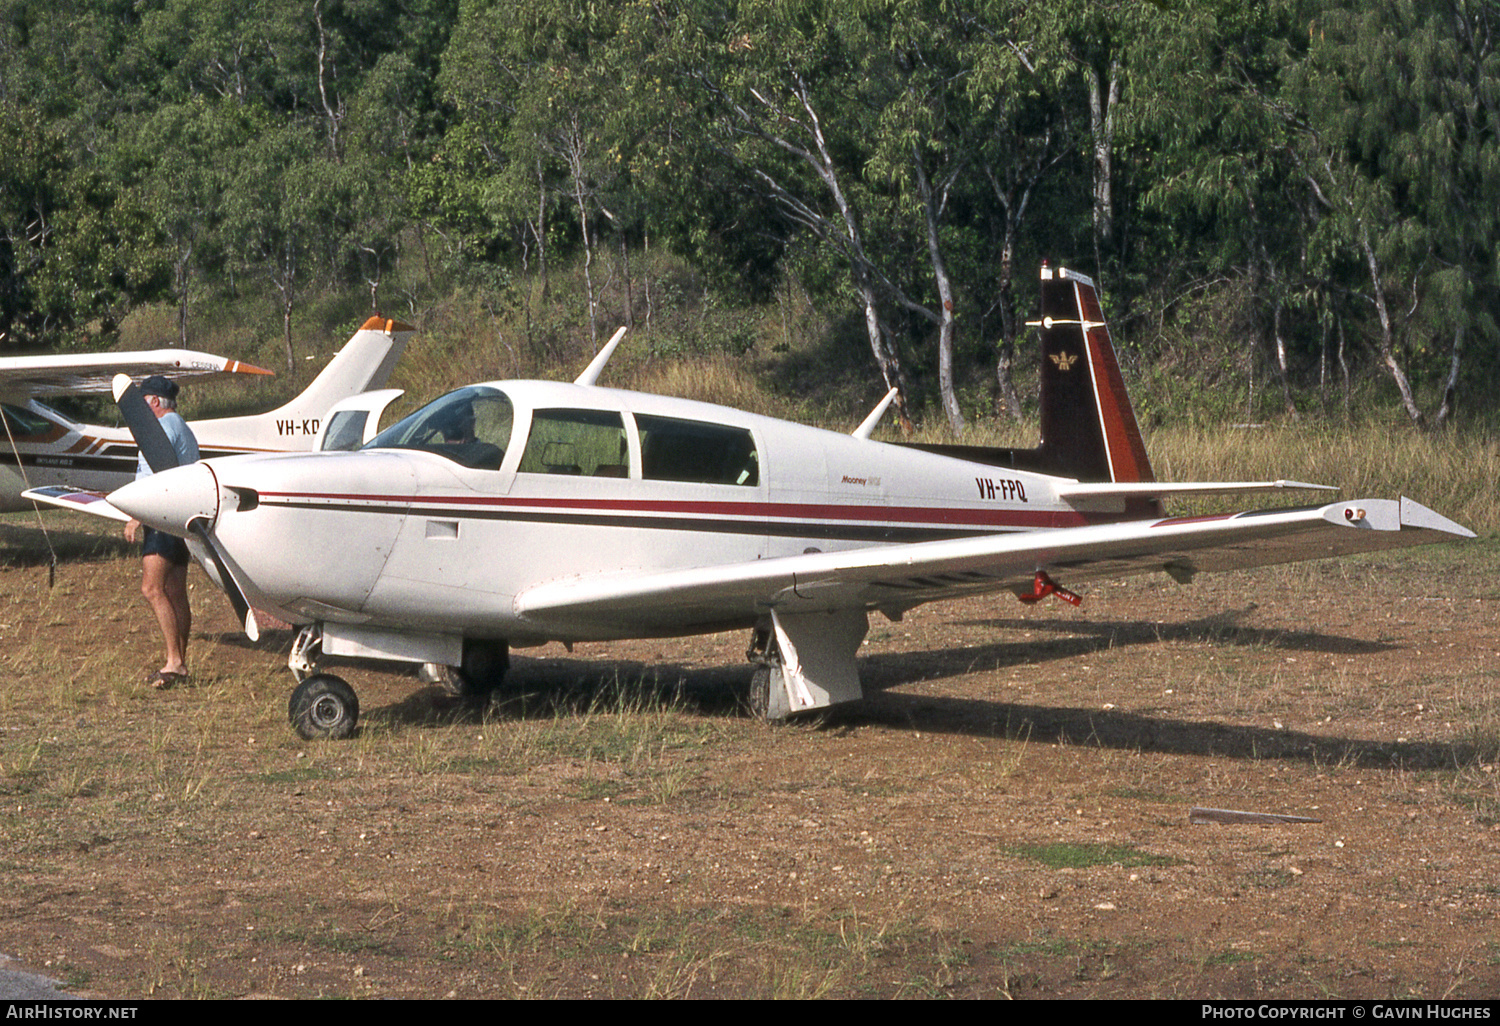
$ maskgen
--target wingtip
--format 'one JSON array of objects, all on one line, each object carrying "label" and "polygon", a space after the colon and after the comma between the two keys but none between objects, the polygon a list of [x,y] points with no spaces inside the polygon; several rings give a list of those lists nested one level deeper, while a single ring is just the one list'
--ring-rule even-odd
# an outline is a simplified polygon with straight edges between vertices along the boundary
[{"label": "wingtip", "polygon": [[1461,538],[1477,538],[1476,533],[1421,504],[1403,495],[1400,499],[1400,526],[1433,530],[1451,534]]},{"label": "wingtip", "polygon": [[229,373],[274,376],[274,371],[239,361],[233,360],[227,360],[224,372]]},{"label": "wingtip", "polygon": [[415,328],[403,322],[393,319],[383,317],[377,314],[370,317],[361,326],[360,330],[371,330],[393,335],[399,333],[415,332]]}]

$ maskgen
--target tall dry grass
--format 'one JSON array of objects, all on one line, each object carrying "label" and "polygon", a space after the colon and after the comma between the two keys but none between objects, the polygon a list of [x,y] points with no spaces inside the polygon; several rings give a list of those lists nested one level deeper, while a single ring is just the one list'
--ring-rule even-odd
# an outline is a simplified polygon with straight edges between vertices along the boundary
[{"label": "tall dry grass", "polygon": [[1484,535],[1500,531],[1500,507],[1495,486],[1500,479],[1500,441],[1486,432],[1423,433],[1407,427],[1388,428],[1316,424],[1278,424],[1249,429],[1224,426],[1215,430],[1164,427],[1150,434],[1148,446],[1158,478],[1165,481],[1290,479],[1339,487],[1343,497],[1394,498],[1404,494]]}]

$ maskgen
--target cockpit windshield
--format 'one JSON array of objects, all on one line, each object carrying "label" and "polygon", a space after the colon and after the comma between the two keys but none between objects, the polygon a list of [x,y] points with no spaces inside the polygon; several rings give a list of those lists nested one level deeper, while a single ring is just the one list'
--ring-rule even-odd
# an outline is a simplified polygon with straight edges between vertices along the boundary
[{"label": "cockpit windshield", "polygon": [[498,470],[509,443],[514,420],[512,403],[503,392],[488,386],[470,386],[442,396],[378,434],[365,445],[364,449],[395,448],[414,449],[432,452],[471,468]]}]

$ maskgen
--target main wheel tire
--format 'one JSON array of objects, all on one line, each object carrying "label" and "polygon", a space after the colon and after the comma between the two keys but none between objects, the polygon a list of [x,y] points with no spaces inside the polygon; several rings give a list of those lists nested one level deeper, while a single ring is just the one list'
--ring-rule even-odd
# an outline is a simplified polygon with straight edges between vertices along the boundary
[{"label": "main wheel tire", "polygon": [[459,668],[464,697],[476,700],[486,699],[503,685],[509,668],[508,644],[503,641],[481,640],[466,640],[463,645],[462,662]]},{"label": "main wheel tire", "polygon": [[359,715],[358,699],[352,688],[341,678],[327,674],[316,674],[306,679],[293,690],[288,709],[290,722],[298,734],[305,740],[329,739],[336,740],[347,739],[355,733]]},{"label": "main wheel tire", "polygon": [[761,720],[769,719],[771,695],[772,671],[769,665],[762,664],[756,667],[752,674],[749,692],[749,704],[752,715]]}]

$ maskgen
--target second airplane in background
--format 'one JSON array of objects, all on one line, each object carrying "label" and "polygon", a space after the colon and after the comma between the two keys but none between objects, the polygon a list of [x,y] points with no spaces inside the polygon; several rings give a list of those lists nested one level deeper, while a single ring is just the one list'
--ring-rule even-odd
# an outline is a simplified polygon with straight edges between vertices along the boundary
[{"label": "second airplane in background", "polygon": [[[0,410],[5,430],[0,436],[0,511],[31,508],[22,491],[30,488],[53,500],[71,491],[104,493],[134,480],[138,451],[127,428],[79,423],[39,401],[37,397],[109,393],[113,375],[123,372],[138,378],[156,373],[175,378],[214,374],[266,374],[270,372],[231,360],[184,350],[160,350],[151,352],[0,358]],[[339,402],[385,386],[414,328],[397,321],[371,316],[301,394],[286,404],[263,414],[190,421],[203,458],[259,452],[311,450]],[[352,448],[364,442],[366,411],[374,405],[371,426],[383,403],[364,402],[340,421],[342,440],[329,437],[324,446]],[[74,503],[87,503],[90,497],[80,493]],[[385,403],[399,393],[382,391]]]}]

